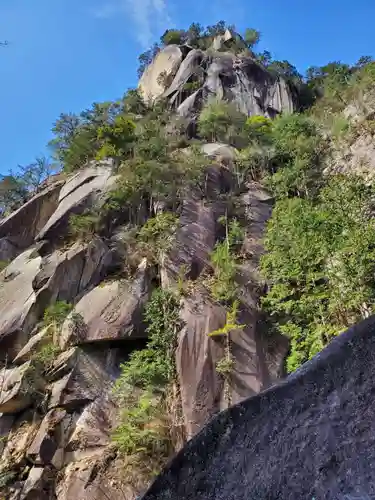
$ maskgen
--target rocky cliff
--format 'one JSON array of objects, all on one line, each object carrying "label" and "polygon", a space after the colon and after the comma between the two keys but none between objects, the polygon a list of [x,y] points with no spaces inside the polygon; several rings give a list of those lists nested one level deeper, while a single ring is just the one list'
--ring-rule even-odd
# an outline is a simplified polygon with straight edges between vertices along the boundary
[{"label": "rocky cliff", "polygon": [[180,499],[251,500],[255,499],[304,498],[334,499],[349,498],[369,498],[375,494],[373,440],[374,426],[371,416],[373,409],[373,379],[375,348],[375,320],[371,318],[343,334],[313,360],[309,362],[283,382],[259,395],[225,411],[211,421],[178,455],[155,482],[143,499],[148,500]]},{"label": "rocky cliff", "polygon": [[[296,106],[296,73],[288,62],[266,63],[243,38],[219,24],[198,35],[175,30],[164,43],[144,70],[137,91],[131,90],[119,102],[95,104],[79,116],[62,115],[55,125],[52,145],[62,171],[9,204],[2,201],[0,229],[0,494],[8,500],[135,499],[173,456],[177,455],[145,496],[145,500],[169,498],[335,498],[340,494],[371,492],[371,406],[372,320],[352,329],[280,384],[280,380],[310,359],[346,327],[371,314],[375,296],[375,232],[372,187],[351,176],[363,149],[372,156],[362,136],[372,134],[372,113],[359,118],[350,157],[324,121],[317,118],[326,101],[317,101],[308,115],[292,114]],[[354,126],[353,109],[348,102],[342,111]],[[356,83],[363,68],[348,70]],[[356,462],[358,453],[367,458]]]},{"label": "rocky cliff", "polygon": [[[112,271],[123,250],[111,237],[93,236],[91,240],[74,242],[69,239],[69,217],[99,203],[114,183],[111,165],[95,163],[50,185],[0,223],[3,246],[2,260],[13,259],[0,275],[0,297],[1,317],[0,334],[2,369],[0,373],[1,475],[7,498],[17,500],[51,498],[63,500],[78,496],[83,499],[107,498],[132,498],[135,492],[122,477],[123,459],[112,445],[111,436],[119,411],[112,396],[112,386],[118,375],[120,363],[126,360],[130,352],[145,345],[145,327],[141,314],[155,286],[155,272],[160,273],[161,287],[176,287],[182,269],[193,285],[210,267],[210,256],[221,233],[217,220],[226,211],[226,203],[218,199],[209,203],[191,196],[185,199],[181,208],[180,223],[173,248],[163,259],[159,271],[145,259],[132,278],[116,277]],[[280,336],[270,340],[258,325],[258,297],[260,288],[257,270],[264,227],[271,210],[271,198],[260,185],[253,181],[241,195],[240,202],[248,224],[248,235],[243,244],[246,257],[242,262],[240,327],[232,334],[231,345],[233,364],[228,391],[222,376],[214,368],[225,352],[223,341],[211,339],[207,334],[225,325],[226,309],[197,286],[181,298],[181,324],[176,351],[177,378],[180,389],[184,439],[191,437],[216,413],[228,405],[228,400],[235,403],[267,387],[281,376],[288,342]],[[211,190],[221,194],[226,188],[221,174],[228,169],[214,159],[220,152],[220,161],[231,164],[233,151],[221,145],[210,144],[205,147],[213,159]],[[61,328],[42,320],[47,307],[63,301],[72,304],[73,309]],[[53,349],[47,365],[40,367],[39,353],[47,349]],[[77,327],[74,317],[80,318]]]},{"label": "rocky cliff", "polygon": [[237,54],[227,50],[228,45],[236,36],[227,30],[224,36],[220,36],[215,38],[211,47],[207,50],[196,49],[188,46],[169,45],[160,51],[141,77],[139,84],[139,89],[146,100],[151,101],[160,98],[167,99],[176,110],[177,114],[186,118],[193,118],[197,116],[205,101],[213,97],[235,103],[240,111],[248,116],[255,115],[264,115],[272,118],[282,112],[291,113],[295,108],[295,99],[289,86],[284,79],[271,73],[251,55],[243,54]]}]

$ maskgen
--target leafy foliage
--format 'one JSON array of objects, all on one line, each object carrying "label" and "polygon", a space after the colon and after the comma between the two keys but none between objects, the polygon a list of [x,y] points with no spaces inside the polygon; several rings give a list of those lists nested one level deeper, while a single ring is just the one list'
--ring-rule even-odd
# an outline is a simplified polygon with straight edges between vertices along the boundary
[{"label": "leafy foliage", "polygon": [[173,237],[177,229],[179,222],[178,217],[174,214],[170,212],[161,212],[156,217],[148,219],[145,225],[140,230],[138,234],[138,239],[143,249],[146,253],[154,258],[159,256],[169,250],[173,241]]},{"label": "leafy foliage", "polygon": [[58,328],[62,325],[67,316],[72,310],[73,306],[65,301],[57,301],[57,302],[47,307],[44,313],[43,320],[45,325],[47,326],[52,324]]},{"label": "leafy foliage", "polygon": [[122,115],[120,115],[115,117],[113,123],[103,125],[98,128],[97,135],[98,141],[102,144],[96,155],[97,160],[105,158],[112,157],[118,159],[124,158],[131,152],[134,139],[135,125],[134,121],[127,117]]},{"label": "leafy foliage", "polygon": [[244,126],[246,118],[243,114],[238,111],[234,104],[214,99],[208,102],[203,108],[198,119],[198,123],[199,133],[206,139],[212,142],[220,141],[232,143],[234,138],[240,134]]},{"label": "leafy foliage", "polygon": [[323,159],[326,152],[326,146],[317,126],[312,120],[300,114],[285,115],[275,120],[272,133],[275,155],[272,161],[274,174],[268,178],[268,185],[273,191],[276,197],[281,198],[291,196],[313,196],[321,183],[322,175]]},{"label": "leafy foliage", "polygon": [[5,216],[22,205],[27,199],[28,194],[25,186],[21,179],[12,175],[0,176],[0,215]]},{"label": "leafy foliage", "polygon": [[170,444],[167,425],[163,420],[164,416],[163,409],[158,399],[154,397],[152,393],[145,391],[134,401],[128,399],[127,403],[128,407],[124,407],[121,414],[121,423],[116,429],[113,434],[113,438],[120,451],[127,455],[140,455],[150,457],[154,456],[159,457],[167,456],[170,449]]},{"label": "leafy foliage", "polygon": [[228,336],[233,330],[240,329],[245,327],[245,325],[241,325],[237,323],[237,320],[239,304],[238,300],[234,300],[230,310],[227,311],[226,320],[224,327],[209,333],[209,337],[224,336]]},{"label": "leafy foliage", "polygon": [[251,49],[259,42],[260,38],[260,32],[252,28],[247,28],[245,32],[244,39],[248,47]]},{"label": "leafy foliage", "polygon": [[272,132],[272,123],[270,119],[263,116],[256,115],[248,118],[245,123],[245,130],[251,140],[261,141],[269,137]]},{"label": "leafy foliage", "polygon": [[174,44],[181,45],[179,44],[185,43],[184,42],[186,38],[186,34],[183,30],[169,29],[162,35],[161,40],[162,44],[166,46],[169,45]]},{"label": "leafy foliage", "polygon": [[69,217],[69,224],[70,234],[73,238],[78,240],[87,241],[91,240],[94,234],[99,230],[100,224],[101,219],[99,214],[92,210],[91,211],[87,210],[82,214],[74,214]]},{"label": "leafy foliage", "polygon": [[211,255],[211,262],[214,272],[214,276],[210,285],[211,294],[216,300],[230,303],[235,299],[237,290],[235,279],[237,266],[236,255],[236,251],[242,242],[243,236],[243,231],[236,219],[229,221],[225,218],[220,221],[226,225],[226,237],[224,241],[217,243],[214,250]]},{"label": "leafy foliage", "polygon": [[174,294],[165,290],[159,289],[154,292],[145,312],[145,319],[148,325],[149,340],[146,349],[132,353],[128,362],[121,365],[121,375],[113,389],[122,409],[121,422],[115,431],[113,438],[120,450],[125,454],[137,454],[143,456],[151,456],[156,453],[160,459],[164,459],[168,456],[171,438],[169,432],[165,407],[166,403],[166,389],[173,380],[175,373],[174,355],[176,336],[180,326],[178,301]]},{"label": "leafy foliage", "polygon": [[292,370],[321,350],[333,336],[354,322],[367,316],[375,300],[374,263],[374,250],[375,222],[372,216],[374,197],[373,189],[367,186],[359,179],[338,176],[330,180],[314,201],[297,198],[283,199],[277,203],[267,232],[266,245],[268,252],[263,258],[262,265],[264,274],[271,285],[263,304],[277,320],[280,330],[291,338],[291,352],[288,362],[288,370]]}]

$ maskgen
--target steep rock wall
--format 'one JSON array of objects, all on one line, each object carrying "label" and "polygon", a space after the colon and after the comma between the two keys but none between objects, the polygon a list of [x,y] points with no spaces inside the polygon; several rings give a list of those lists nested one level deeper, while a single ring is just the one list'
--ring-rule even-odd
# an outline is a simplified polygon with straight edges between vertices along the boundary
[{"label": "steep rock wall", "polygon": [[168,500],[176,498],[180,500],[241,500],[307,498],[323,499],[366,498],[375,494],[375,460],[374,445],[375,427],[373,398],[375,374],[375,316],[343,333],[313,359],[280,384],[223,412],[215,418],[194,438],[182,450],[144,496],[143,500]]}]

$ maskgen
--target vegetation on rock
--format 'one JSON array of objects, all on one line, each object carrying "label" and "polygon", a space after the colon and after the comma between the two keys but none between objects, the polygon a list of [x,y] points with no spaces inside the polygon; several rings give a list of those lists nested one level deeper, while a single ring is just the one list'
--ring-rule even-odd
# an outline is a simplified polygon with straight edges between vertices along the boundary
[{"label": "vegetation on rock", "polygon": [[[269,51],[255,52],[261,34],[253,29],[247,29],[243,37],[235,33],[235,28],[221,21],[205,28],[195,23],[186,30],[166,30],[159,43],[139,57],[141,74],[161,48],[176,44],[205,50],[209,59],[218,55],[212,48],[215,37],[231,30],[231,37],[218,49],[246,58],[263,72],[266,67],[273,83],[282,76],[298,98],[298,113],[271,118],[264,116],[245,116],[233,103],[215,98],[200,103],[191,122],[175,116],[164,99],[146,104],[137,90],[129,90],[120,100],[95,104],[78,115],[62,113],[53,126],[54,137],[50,144],[54,160],[39,158],[29,165],[0,178],[0,216],[4,217],[19,207],[42,188],[45,179],[58,167],[67,175],[78,172],[91,161],[112,169],[114,183],[90,205],[89,201],[70,214],[68,244],[77,240],[88,242],[99,235],[118,258],[113,238],[115,230],[125,229],[121,276],[129,280],[142,258],[152,270],[152,295],[145,308],[144,322],[147,326],[148,342],[144,349],[132,352],[123,364],[114,391],[121,412],[120,423],[113,433],[113,441],[133,472],[142,471],[148,478],[162,467],[175,448],[174,429],[177,424],[171,408],[171,397],[177,400],[175,352],[181,325],[179,295],[159,287],[163,258],[172,248],[188,200],[213,213],[213,227],[219,214],[225,214],[214,228],[198,280],[192,271],[194,255],[180,260],[177,288],[181,296],[202,287],[204,296],[226,310],[226,321],[222,328],[208,334],[223,344],[225,356],[216,365],[216,371],[225,379],[225,395],[230,405],[229,381],[235,364],[231,351],[231,334],[246,326],[238,323],[245,303],[240,292],[248,285],[240,280],[246,251],[244,241],[249,220],[239,200],[253,180],[270,189],[275,202],[264,240],[266,252],[261,261],[261,272],[267,287],[260,306],[270,319],[273,328],[291,339],[287,367],[290,372],[312,357],[346,327],[373,313],[375,301],[375,195],[373,182],[353,174],[344,175],[332,174],[330,167],[335,148],[342,142],[349,144],[364,135],[374,136],[375,62],[364,56],[353,66],[334,61],[320,68],[310,68],[303,77],[289,61],[275,61]],[[35,374],[39,366],[44,377],[60,352],[55,339],[69,313],[78,337],[84,325],[83,318],[72,312],[73,305],[61,301],[46,308],[41,326],[47,328],[44,339],[30,359]],[[219,152],[215,161],[202,154],[202,141],[226,143],[237,148],[232,160],[222,159]],[[200,77],[194,74],[181,88],[189,94],[201,87]],[[0,472],[0,488],[12,480],[6,469]],[[170,83],[166,72],[161,72],[158,83],[167,88]],[[355,120],[346,111],[355,103]],[[5,260],[0,262],[0,272],[9,264]],[[183,281],[188,275],[189,287]]]},{"label": "vegetation on rock", "polygon": [[133,456],[134,463],[141,467],[154,471],[163,465],[173,449],[172,434],[173,423],[167,409],[168,401],[168,391],[175,378],[175,367],[174,354],[180,323],[178,298],[171,292],[167,290],[157,289],[146,307],[145,318],[149,340],[146,348],[132,353],[128,361],[121,366],[121,374],[115,385],[114,392],[121,408],[121,422],[114,432],[113,438],[120,451],[125,454]]}]

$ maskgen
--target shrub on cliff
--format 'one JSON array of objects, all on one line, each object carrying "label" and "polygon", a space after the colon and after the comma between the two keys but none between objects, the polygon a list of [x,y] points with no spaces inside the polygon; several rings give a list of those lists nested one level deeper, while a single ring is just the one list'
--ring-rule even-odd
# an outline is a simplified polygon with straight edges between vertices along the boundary
[{"label": "shrub on cliff", "polygon": [[263,273],[270,285],[263,303],[266,308],[277,321],[280,330],[291,338],[291,351],[288,361],[288,369],[292,371],[323,348],[333,336],[339,333],[347,327],[370,314],[375,298],[375,221],[372,216],[374,195],[373,188],[365,185],[359,178],[335,177],[325,186],[314,200],[295,198],[281,200],[277,203],[270,221],[265,242],[267,252],[262,260]]}]

